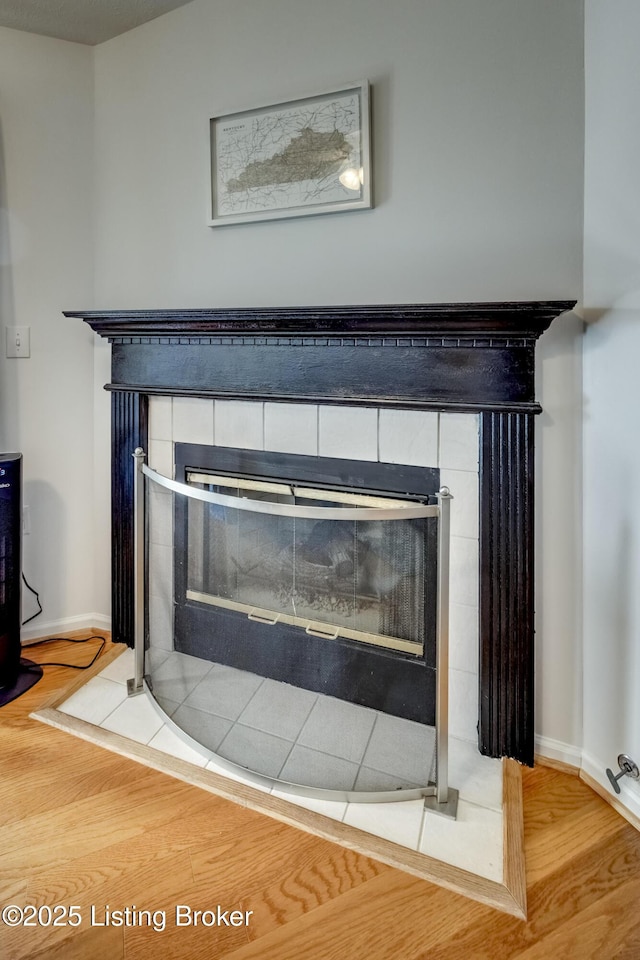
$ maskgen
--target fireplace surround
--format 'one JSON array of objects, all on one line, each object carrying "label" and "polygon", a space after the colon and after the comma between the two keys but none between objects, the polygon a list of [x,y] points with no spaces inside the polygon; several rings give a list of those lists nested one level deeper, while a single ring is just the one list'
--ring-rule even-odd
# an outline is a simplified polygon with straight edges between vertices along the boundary
[{"label": "fireplace surround", "polygon": [[112,398],[113,636],[115,641],[133,643],[133,449],[147,446],[149,396],[166,396],[324,404],[479,414],[479,531],[480,649],[478,746],[483,755],[511,757],[532,765],[534,728],[533,705],[534,603],[533,587],[534,419],[541,409],[534,396],[535,342],[556,316],[574,307],[574,301],[227,310],[177,310],[68,312],[64,315],[81,318],[112,343]]}]

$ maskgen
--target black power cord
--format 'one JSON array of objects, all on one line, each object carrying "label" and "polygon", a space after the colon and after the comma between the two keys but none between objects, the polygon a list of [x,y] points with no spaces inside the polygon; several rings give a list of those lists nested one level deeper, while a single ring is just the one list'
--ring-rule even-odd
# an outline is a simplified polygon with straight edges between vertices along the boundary
[{"label": "black power cord", "polygon": [[83,639],[64,637],[58,637],[45,639],[28,645],[28,648],[34,647],[54,642],[85,643],[94,639],[100,639],[101,643],[92,660],[87,665],[83,666],[68,663],[56,662],[39,662],[36,666],[40,667],[49,666],[57,666],[80,670],[84,670],[88,669],[96,662],[106,643],[106,638],[99,635],[93,635]]},{"label": "black power cord", "polygon": [[35,597],[39,608],[36,613],[31,616],[22,622],[22,627],[41,614],[43,610],[40,600],[39,593],[35,589],[31,587],[26,578],[23,571],[22,576],[22,580],[27,588]]},{"label": "black power cord", "polygon": [[[102,641],[98,649],[90,663],[85,666],[80,666],[73,664],[58,662],[49,662],[34,664],[35,668],[47,666],[57,666],[80,670],[84,670],[88,669],[96,662],[106,643],[106,638],[99,635],[93,635],[83,639],[64,637],[58,637],[45,639],[28,645],[29,647],[33,647],[49,643],[58,642],[85,643],[94,639],[98,639]],[[22,572],[22,579],[26,587],[35,597],[39,608],[37,612],[22,622],[23,626],[41,614],[43,609],[40,600],[39,594],[35,589],[31,587]],[[33,672],[33,668],[28,667],[26,672]]]}]

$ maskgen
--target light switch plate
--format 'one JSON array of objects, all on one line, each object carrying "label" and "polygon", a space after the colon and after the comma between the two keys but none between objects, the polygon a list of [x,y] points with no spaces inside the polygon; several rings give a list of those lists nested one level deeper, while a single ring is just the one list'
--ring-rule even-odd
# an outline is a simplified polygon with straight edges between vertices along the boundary
[{"label": "light switch plate", "polygon": [[22,327],[12,326],[6,326],[6,358],[26,358],[30,357],[30,327],[26,326]]}]

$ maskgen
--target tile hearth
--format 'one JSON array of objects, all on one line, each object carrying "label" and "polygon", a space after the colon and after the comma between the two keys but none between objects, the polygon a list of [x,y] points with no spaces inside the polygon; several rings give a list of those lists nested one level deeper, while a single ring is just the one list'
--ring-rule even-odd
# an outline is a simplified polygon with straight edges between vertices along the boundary
[{"label": "tile hearth", "polygon": [[[356,803],[295,796],[277,786],[271,787],[237,771],[229,771],[212,752],[196,742],[186,743],[163,719],[147,695],[127,698],[126,680],[133,675],[133,652],[128,649],[57,708],[61,712],[189,763],[260,790],[331,819],[499,884],[503,879],[502,763],[480,755],[473,744],[451,737],[449,762],[450,782],[460,793],[458,819],[454,822],[425,810],[422,800],[382,803]],[[181,709],[204,713],[206,722],[219,731],[218,754],[233,759],[234,745],[248,729],[265,739],[265,755],[293,780],[299,766],[322,755],[324,763],[365,790],[378,786],[381,773],[388,788],[411,784],[411,772],[398,767],[393,748],[395,730],[386,724],[394,719],[380,715],[359,720],[359,733],[340,737],[340,745],[335,749],[336,738],[324,721],[327,698],[311,695],[288,730],[289,739],[273,733],[273,725],[268,719],[260,731],[260,689],[273,682],[245,675],[248,686],[253,688],[243,707],[227,704],[226,714],[238,713],[234,720],[209,714],[185,703],[197,691],[198,683],[185,686],[183,703],[163,703],[168,715]],[[371,730],[362,731],[362,722],[371,725]],[[167,656],[167,672],[173,666]],[[380,726],[376,739],[371,734]],[[273,749],[275,740],[281,752]]]},{"label": "tile hearth", "polygon": [[[152,687],[157,701],[173,723],[201,746],[226,760],[266,777],[334,791],[359,791],[415,789],[435,779],[435,728],[383,714],[377,711],[191,656],[155,650]],[[164,697],[165,689],[174,699]]]}]

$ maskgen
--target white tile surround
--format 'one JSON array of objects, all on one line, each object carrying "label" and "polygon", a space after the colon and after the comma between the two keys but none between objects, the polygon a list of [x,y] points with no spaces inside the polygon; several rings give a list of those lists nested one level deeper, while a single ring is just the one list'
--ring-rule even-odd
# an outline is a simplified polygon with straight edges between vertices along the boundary
[{"label": "white tile surround", "polygon": [[[173,443],[182,442],[440,468],[441,483],[449,487],[454,498],[451,508],[450,705],[450,734],[458,739],[477,744],[479,618],[478,535],[479,501],[478,482],[479,422],[476,414],[453,414],[347,406],[160,397],[150,397],[148,464],[165,476],[174,477]],[[159,511],[171,509],[161,495],[153,499],[151,562],[164,587],[150,598],[151,627],[156,645],[171,650],[170,613],[165,598],[172,595],[170,581],[172,567],[170,522],[155,522]]]},{"label": "white tile surround", "polygon": [[[482,757],[474,746],[452,736],[449,759],[450,781],[461,792],[457,820],[451,821],[425,810],[422,800],[374,804],[352,803],[297,797],[276,788],[258,787],[288,801],[332,819],[494,881],[502,883],[503,867],[502,763],[498,760]],[[59,707],[61,711],[190,763],[255,787],[256,783],[224,768],[196,743],[190,745],[177,736],[162,719],[146,695],[127,698],[126,681],[134,672],[133,651],[128,649]]]}]

